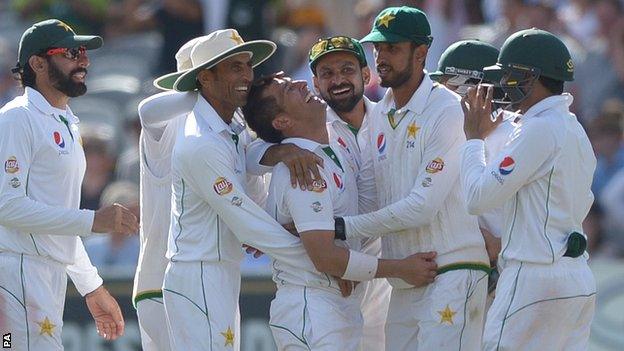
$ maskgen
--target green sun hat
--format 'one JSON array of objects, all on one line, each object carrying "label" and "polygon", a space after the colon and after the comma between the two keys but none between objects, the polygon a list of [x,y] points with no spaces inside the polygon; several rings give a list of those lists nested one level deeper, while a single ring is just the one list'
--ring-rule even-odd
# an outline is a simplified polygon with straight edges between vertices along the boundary
[{"label": "green sun hat", "polygon": [[31,56],[39,54],[49,48],[73,48],[83,46],[88,50],[100,48],[103,44],[103,40],[100,36],[86,35],[76,35],[72,28],[60,20],[54,19],[49,19],[34,24],[24,32],[19,43],[18,56],[18,65],[23,68],[26,64]]},{"label": "green sun hat", "polygon": [[190,55],[193,68],[182,73],[174,82],[173,87],[176,91],[182,92],[195,90],[197,87],[197,76],[200,71],[211,68],[226,59],[240,53],[248,53],[251,55],[252,67],[255,67],[270,57],[276,51],[276,44],[267,40],[258,40],[246,42],[243,40],[235,29],[227,29],[223,30],[218,30],[200,38],[193,47]]},{"label": "green sun hat", "polygon": [[499,82],[506,70],[515,67],[530,68],[539,70],[539,75],[561,81],[574,81],[574,65],[569,51],[563,42],[557,37],[551,33],[540,29],[532,28],[533,29],[521,30],[511,35],[505,42],[502,47],[496,64],[484,68],[485,78],[494,82]]},{"label": "green sun hat", "polygon": [[425,13],[418,9],[406,6],[400,7],[390,7],[381,11],[375,19],[371,32],[359,41],[362,42],[388,42],[392,43],[410,41],[420,44],[431,45],[433,39],[429,22]]},{"label": "green sun hat", "polygon": [[479,78],[483,78],[483,67],[490,66],[496,64],[499,53],[499,50],[487,43],[476,40],[463,40],[452,44],[443,52],[438,63],[437,70],[429,74],[432,79],[437,81],[445,75],[457,75],[457,74]]},{"label": "green sun hat", "polygon": [[310,48],[309,55],[309,65],[312,72],[315,73],[316,65],[321,57],[329,53],[341,51],[344,52],[349,52],[354,54],[362,66],[366,66],[367,64],[366,57],[362,46],[358,40],[345,36],[335,36],[321,39]]}]

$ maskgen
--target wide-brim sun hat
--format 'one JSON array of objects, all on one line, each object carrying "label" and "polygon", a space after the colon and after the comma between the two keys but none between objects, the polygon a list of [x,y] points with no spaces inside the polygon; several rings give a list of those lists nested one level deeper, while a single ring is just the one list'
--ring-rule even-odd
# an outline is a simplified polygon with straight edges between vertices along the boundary
[{"label": "wide-brim sun hat", "polygon": [[175,55],[177,70],[176,72],[172,72],[161,76],[157,78],[153,81],[153,85],[158,88],[164,90],[172,90],[175,82],[182,74],[189,70],[193,68],[192,62],[190,57],[193,46],[203,37],[197,37],[192,39],[187,42],[179,49]]},{"label": "wide-brim sun hat", "polygon": [[182,92],[191,91],[197,89],[197,74],[203,70],[211,68],[220,62],[237,54],[244,53],[250,53],[252,67],[255,67],[269,58],[276,51],[276,44],[267,40],[258,40],[246,42],[242,39],[236,30],[232,29],[225,29],[216,31],[204,37],[200,37],[198,41],[193,47],[190,55],[193,68],[182,73],[175,81],[173,85],[174,90]]}]

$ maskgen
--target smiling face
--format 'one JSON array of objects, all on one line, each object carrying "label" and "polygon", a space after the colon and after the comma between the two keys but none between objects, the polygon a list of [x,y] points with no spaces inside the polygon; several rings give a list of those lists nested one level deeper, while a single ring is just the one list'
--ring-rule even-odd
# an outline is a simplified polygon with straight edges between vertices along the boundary
[{"label": "smiling face", "polygon": [[274,96],[278,105],[292,120],[303,120],[315,117],[320,115],[324,117],[325,103],[310,91],[305,81],[293,81],[291,78],[286,77],[282,78],[274,78],[265,93],[265,96]]},{"label": "smiling face", "polygon": [[[416,68],[416,64],[415,59],[417,50],[423,51],[426,56],[426,49],[421,49],[424,45],[417,47],[411,42],[402,42],[394,43],[384,42],[374,43],[375,51],[374,49],[376,68],[381,80],[380,86],[384,87],[395,88],[402,86],[412,77]],[[420,51],[418,54],[423,55]]]},{"label": "smiling face", "polygon": [[331,108],[337,112],[351,112],[357,104],[363,98],[364,86],[370,81],[370,70],[366,67],[361,67],[359,62],[355,55],[351,53],[338,51],[326,54],[317,62],[314,80],[314,84],[316,89]]},{"label": "smiling face", "polygon": [[86,51],[81,51],[79,54],[71,58],[68,54],[60,53],[47,56],[47,80],[50,85],[68,97],[76,97],[85,94],[87,90],[86,82],[87,68],[90,63]]},{"label": "smiling face", "polygon": [[254,76],[252,67],[251,56],[247,53],[239,53],[219,63],[210,69],[203,70],[198,75],[198,80],[201,86],[202,94],[212,97],[212,101],[216,101],[221,105],[233,110],[246,104],[250,86]]}]

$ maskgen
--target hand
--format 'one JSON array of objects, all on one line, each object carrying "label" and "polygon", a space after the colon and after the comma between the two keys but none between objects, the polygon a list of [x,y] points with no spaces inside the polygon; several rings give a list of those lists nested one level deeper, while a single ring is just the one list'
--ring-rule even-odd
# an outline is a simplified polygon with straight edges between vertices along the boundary
[{"label": "hand", "polygon": [[437,265],[434,260],[436,256],[436,252],[429,252],[425,253],[416,253],[401,260],[400,265],[400,269],[397,277],[416,287],[421,287],[433,282],[436,275]]},{"label": "hand", "polygon": [[491,266],[496,266],[496,262],[501,249],[501,239],[496,237],[487,230],[483,228],[480,228],[483,237],[485,242],[486,251],[487,251]]},{"label": "hand", "polygon": [[320,173],[318,167],[323,167],[323,159],[314,153],[300,148],[292,144],[283,144],[284,147],[288,147],[288,151],[284,153],[281,161],[288,167],[290,174],[291,184],[294,189],[298,184],[302,190],[312,190],[313,186],[313,181],[316,179],[321,179]]},{"label": "hand", "polygon": [[483,139],[489,135],[502,121],[502,114],[498,115],[495,121],[491,120],[492,109],[493,89],[493,85],[486,85],[480,84],[475,88],[470,88],[465,96],[461,99],[461,104],[464,114],[464,131],[467,139]]},{"label": "hand", "polygon": [[87,306],[96,323],[96,329],[99,335],[107,340],[114,340],[123,335],[124,331],[124,320],[119,306],[116,301],[104,287],[105,286],[101,286],[85,296]]},{"label": "hand", "polygon": [[260,257],[265,254],[263,252],[253,247],[246,244],[242,244],[242,246],[245,250],[247,254],[252,254],[255,259],[256,257],[256,259]]},{"label": "hand", "polygon": [[95,212],[94,220],[91,231],[97,233],[113,233],[129,235],[135,233],[139,230],[139,224],[135,215],[127,208],[119,204],[115,203],[113,205],[101,208]]},{"label": "hand", "polygon": [[343,279],[339,277],[334,276],[338,283],[342,296],[346,298],[350,296],[355,288],[355,287],[357,283],[352,281]]},{"label": "hand", "polygon": [[291,222],[282,225],[284,229],[285,229],[293,235],[297,237],[299,237],[299,233],[298,233],[296,228],[293,222]]}]

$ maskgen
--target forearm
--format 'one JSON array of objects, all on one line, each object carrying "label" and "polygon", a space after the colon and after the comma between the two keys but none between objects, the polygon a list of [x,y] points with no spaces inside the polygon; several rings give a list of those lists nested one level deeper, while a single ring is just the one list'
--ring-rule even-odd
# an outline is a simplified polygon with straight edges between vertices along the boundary
[{"label": "forearm", "polygon": [[168,91],[151,96],[141,101],[138,107],[138,112],[142,126],[147,133],[155,140],[159,140],[168,122],[174,118],[188,113],[192,110],[197,98],[196,93],[191,92],[187,93],[183,93],[172,91]]},{"label": "forearm", "polygon": [[99,275],[96,267],[92,265],[90,260],[85,250],[81,239],[77,237],[76,251],[74,264],[67,266],[66,271],[77,289],[82,296],[84,296],[94,291],[103,284],[103,280]]},{"label": "forearm", "polygon": [[14,198],[7,198],[0,200],[0,225],[19,230],[20,231],[34,234],[61,235],[76,235],[85,236],[91,234],[94,217],[94,211],[88,210],[69,209],[65,208],[47,205],[33,200],[25,196]]}]

